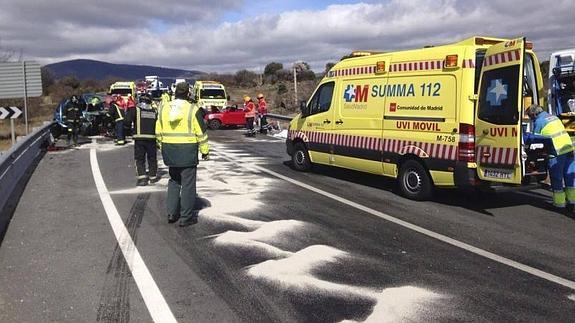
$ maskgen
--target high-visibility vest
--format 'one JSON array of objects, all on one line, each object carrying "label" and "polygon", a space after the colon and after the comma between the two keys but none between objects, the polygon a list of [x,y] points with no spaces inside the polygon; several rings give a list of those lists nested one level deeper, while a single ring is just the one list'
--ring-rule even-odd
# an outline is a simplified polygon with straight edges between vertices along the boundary
[{"label": "high-visibility vest", "polygon": [[265,99],[261,99],[258,103],[258,112],[262,115],[267,115],[267,101],[266,103]]},{"label": "high-visibility vest", "polygon": [[250,101],[246,103],[245,108],[245,117],[247,118],[251,118],[255,117],[256,113],[255,108],[255,104],[252,102]]},{"label": "high-visibility vest", "polygon": [[547,123],[541,130],[540,134],[547,137],[551,139],[557,156],[565,154],[574,151],[573,143],[570,137],[566,131],[564,126],[560,119],[555,116],[550,116],[545,119]]},{"label": "high-visibility vest", "polygon": [[155,140],[156,138],[155,129],[157,117],[157,112],[150,103],[147,107],[142,107],[142,102],[136,106],[135,130],[135,134],[133,136],[134,139],[150,139]]},{"label": "high-visibility vest", "polygon": [[172,101],[163,103],[160,108],[156,129],[156,134],[162,144],[195,144],[199,145],[199,149],[202,154],[206,154],[210,151],[207,140],[208,138],[205,132],[205,126],[201,117],[198,119],[201,114],[198,106],[190,104],[187,100],[176,99]]}]

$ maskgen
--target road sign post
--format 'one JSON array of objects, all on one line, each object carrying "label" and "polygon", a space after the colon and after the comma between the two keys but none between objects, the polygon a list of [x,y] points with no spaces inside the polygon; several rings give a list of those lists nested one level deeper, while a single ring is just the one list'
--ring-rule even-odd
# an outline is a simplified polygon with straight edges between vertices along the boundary
[{"label": "road sign post", "polygon": [[20,108],[16,107],[0,107],[0,120],[9,119],[10,119],[11,134],[11,138],[12,144],[13,146],[16,142],[15,123],[15,119],[19,118],[22,114],[22,110]]},{"label": "road sign post", "polygon": [[21,62],[10,62],[0,63],[0,99],[15,99],[23,97],[24,101],[24,109],[26,134],[28,134],[28,126],[27,97],[37,97],[42,95],[41,67],[38,63],[31,61],[23,61]]}]

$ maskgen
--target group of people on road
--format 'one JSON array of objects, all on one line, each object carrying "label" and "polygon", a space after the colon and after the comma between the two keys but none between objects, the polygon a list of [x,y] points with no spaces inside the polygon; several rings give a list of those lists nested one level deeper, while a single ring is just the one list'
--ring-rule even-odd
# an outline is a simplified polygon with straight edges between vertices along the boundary
[{"label": "group of people on road", "polygon": [[268,112],[267,108],[267,104],[263,94],[259,93],[257,96],[257,106],[249,96],[244,96],[244,108],[246,120],[246,127],[247,131],[246,136],[251,137],[255,136],[257,132],[255,129],[254,124],[257,118],[259,118],[260,133],[267,133],[267,116]]}]

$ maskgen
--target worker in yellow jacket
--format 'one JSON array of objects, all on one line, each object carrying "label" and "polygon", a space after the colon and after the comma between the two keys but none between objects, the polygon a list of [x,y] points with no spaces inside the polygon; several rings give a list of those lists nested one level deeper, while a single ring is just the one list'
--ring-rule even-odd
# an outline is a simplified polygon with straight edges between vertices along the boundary
[{"label": "worker in yellow jacket", "polygon": [[189,91],[189,84],[182,82],[176,85],[174,100],[168,102],[163,101],[159,111],[156,127],[157,140],[161,145],[161,150],[164,164],[169,167],[169,176],[167,203],[168,222],[172,223],[179,220],[179,226],[188,226],[198,222],[198,213],[194,209],[196,194],[196,176],[199,152],[204,160],[209,160],[209,148],[206,131],[206,127],[201,110],[196,104],[192,104],[188,101]]}]

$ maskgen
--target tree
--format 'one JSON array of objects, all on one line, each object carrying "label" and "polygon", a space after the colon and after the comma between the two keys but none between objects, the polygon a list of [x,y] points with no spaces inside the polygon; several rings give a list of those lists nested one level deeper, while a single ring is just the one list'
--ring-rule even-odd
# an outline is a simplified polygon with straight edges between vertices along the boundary
[{"label": "tree", "polygon": [[274,75],[279,71],[283,69],[283,64],[275,62],[270,62],[272,63],[267,64],[264,69],[264,75],[266,76],[270,76]]},{"label": "tree", "polygon": [[244,69],[237,72],[236,73],[234,77],[235,83],[240,86],[252,87],[257,85],[257,81],[258,77],[256,73],[249,71]]},{"label": "tree", "polygon": [[335,63],[333,62],[330,62],[326,63],[325,67],[324,74],[327,74],[335,65]]},{"label": "tree", "polygon": [[304,62],[298,62],[294,64],[295,71],[296,69],[297,77],[298,81],[310,80],[314,80],[315,78],[315,74],[311,69],[308,63]]},{"label": "tree", "polygon": [[55,79],[53,74],[52,71],[45,67],[42,67],[41,70],[42,89],[44,94],[48,94],[48,93],[47,89],[55,83]]},{"label": "tree", "polygon": [[1,45],[1,38],[0,40],[0,62],[6,62],[10,61],[15,54],[15,51],[11,49],[6,48]]}]

